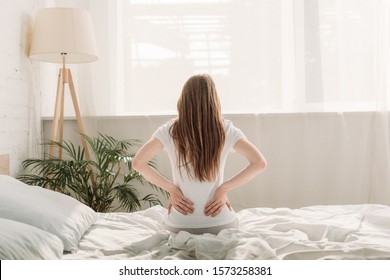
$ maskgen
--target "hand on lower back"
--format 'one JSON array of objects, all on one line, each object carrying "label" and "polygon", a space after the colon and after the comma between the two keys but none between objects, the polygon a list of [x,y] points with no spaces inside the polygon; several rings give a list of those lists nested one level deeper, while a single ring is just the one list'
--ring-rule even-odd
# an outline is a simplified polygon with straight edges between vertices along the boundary
[{"label": "hand on lower back", "polygon": [[224,206],[227,205],[230,210],[232,210],[230,202],[227,197],[227,193],[221,188],[217,188],[212,198],[206,205],[204,211],[205,215],[208,216],[214,217],[218,215],[222,211]]},{"label": "hand on lower back", "polygon": [[193,202],[185,197],[179,188],[177,188],[170,192],[170,198],[168,204],[168,212],[169,214],[172,206],[176,209],[176,210],[184,215],[190,214],[194,212]]}]

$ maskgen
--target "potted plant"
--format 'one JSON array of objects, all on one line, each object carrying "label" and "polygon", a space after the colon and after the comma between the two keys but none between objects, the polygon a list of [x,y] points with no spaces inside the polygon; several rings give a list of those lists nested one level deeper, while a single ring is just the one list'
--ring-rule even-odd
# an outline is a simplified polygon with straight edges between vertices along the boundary
[{"label": "potted plant", "polygon": [[22,164],[24,169],[30,170],[30,173],[18,175],[18,179],[28,184],[40,186],[72,196],[98,212],[103,212],[114,211],[120,209],[131,212],[141,209],[142,203],[146,203],[150,206],[161,205],[160,201],[155,193],[149,194],[141,198],[139,193],[135,187],[134,183],[139,183],[161,191],[161,189],[146,182],[142,176],[132,168],[132,159],[135,154],[129,150],[135,146],[139,146],[139,141],[135,140],[118,140],[113,137],[98,133],[100,134],[96,137],[91,138],[86,135],[81,135],[86,139],[92,157],[89,161],[85,157],[85,151],[83,147],[77,146],[70,141],[44,143],[45,146],[52,145],[63,150],[63,154],[61,158],[45,154],[43,159],[25,159]]}]

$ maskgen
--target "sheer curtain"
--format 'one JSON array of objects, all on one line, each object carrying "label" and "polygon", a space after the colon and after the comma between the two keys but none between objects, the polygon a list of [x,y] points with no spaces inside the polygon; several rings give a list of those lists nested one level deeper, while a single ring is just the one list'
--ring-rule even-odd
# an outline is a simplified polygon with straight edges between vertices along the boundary
[{"label": "sheer curtain", "polygon": [[206,72],[212,74],[218,85],[224,111],[230,113],[367,111],[375,110],[376,100],[372,90],[375,86],[374,70],[375,66],[376,33],[379,2],[366,0],[345,0],[341,1],[321,0],[244,0],[163,0],[159,1],[137,0],[105,1],[90,1],[91,9],[95,15],[101,40],[101,49],[106,53],[104,64],[110,70],[104,79],[98,77],[102,90],[107,90],[107,80],[113,93],[98,104],[98,113],[103,115],[154,114],[175,113],[175,103],[183,83],[191,74]]},{"label": "sheer curtain", "polygon": [[373,154],[372,177],[370,193],[370,201],[377,201],[389,204],[390,196],[390,139],[389,135],[390,129],[389,117],[390,101],[390,51],[390,5],[389,1],[381,0],[377,2],[377,29],[375,33],[376,37],[375,64],[376,70],[374,72],[376,84],[374,89],[376,101],[376,105],[375,120],[373,130]]},{"label": "sheer curtain", "polygon": [[[310,204],[381,203],[390,204],[389,70],[390,24],[390,6],[387,0],[204,0],[159,0],[124,0],[118,1],[96,0],[87,2],[96,25],[100,56],[99,61],[81,74],[79,84],[94,93],[82,102],[86,106],[83,110],[103,121],[96,121],[95,128],[135,138],[147,138],[158,125],[156,120],[168,118],[176,113],[176,102],[184,82],[191,74],[207,72],[213,75],[218,88],[224,114],[242,128],[250,140],[260,147],[268,159],[269,168],[247,187],[233,192],[233,202],[241,207],[258,206],[287,206],[296,207]],[[234,154],[225,174],[233,174],[243,163]],[[126,131],[115,129],[114,125],[127,123],[134,125]],[[161,159],[160,168],[168,172],[166,159]]]}]

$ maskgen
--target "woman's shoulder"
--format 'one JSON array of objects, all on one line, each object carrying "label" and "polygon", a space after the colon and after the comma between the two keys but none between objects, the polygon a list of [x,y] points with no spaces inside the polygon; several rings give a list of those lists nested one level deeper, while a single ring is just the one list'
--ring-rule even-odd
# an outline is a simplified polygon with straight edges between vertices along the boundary
[{"label": "woman's shoulder", "polygon": [[233,127],[234,127],[233,122],[231,120],[227,119],[223,119],[224,124],[225,128],[226,132],[227,131]]},{"label": "woman's shoulder", "polygon": [[172,125],[173,125],[176,119],[171,119],[167,121],[159,126],[153,135],[154,137],[159,138],[164,138],[167,140],[170,138]]},{"label": "woman's shoulder", "polygon": [[160,125],[159,129],[168,130],[170,129],[175,122],[176,120],[176,118],[173,118]]},{"label": "woman's shoulder", "polygon": [[153,137],[157,138],[161,140],[162,138],[166,138],[168,137],[170,133],[169,133],[172,126],[174,122],[174,119],[171,119],[160,125],[156,130],[153,135]]},{"label": "woman's shoulder", "polygon": [[233,124],[233,121],[225,119],[224,120],[225,130],[227,134],[227,137],[230,138],[234,139],[234,142],[241,138],[246,138],[243,132]]}]

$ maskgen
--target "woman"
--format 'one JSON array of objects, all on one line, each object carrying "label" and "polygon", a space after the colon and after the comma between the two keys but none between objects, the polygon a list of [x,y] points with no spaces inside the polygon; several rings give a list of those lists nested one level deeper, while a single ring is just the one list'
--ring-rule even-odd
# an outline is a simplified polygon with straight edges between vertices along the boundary
[{"label": "woman", "polygon": [[[238,228],[237,218],[227,197],[229,191],[246,183],[266,168],[266,162],[260,151],[246,139],[245,135],[229,121],[222,118],[220,104],[214,83],[210,75],[194,75],[185,84],[177,104],[178,118],[162,125],[140,149],[133,160],[133,168],[143,175],[145,179],[169,192],[168,213],[164,221],[165,227],[174,233],[183,230],[196,234],[209,233],[217,234],[221,230],[227,228]],[[228,154],[233,150],[246,158],[249,164],[239,173],[227,181],[223,179],[225,165]],[[168,153],[172,170],[172,182],[149,166],[148,162],[164,149]]]}]

